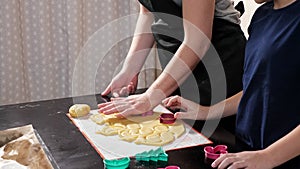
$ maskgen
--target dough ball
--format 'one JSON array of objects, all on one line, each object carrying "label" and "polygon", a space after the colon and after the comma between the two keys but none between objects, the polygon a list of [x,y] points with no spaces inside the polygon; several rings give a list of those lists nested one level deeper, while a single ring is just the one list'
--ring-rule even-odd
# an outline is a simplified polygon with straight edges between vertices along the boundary
[{"label": "dough ball", "polygon": [[72,117],[74,118],[81,117],[87,115],[90,111],[90,106],[86,104],[76,104],[74,105],[69,108],[69,112]]}]

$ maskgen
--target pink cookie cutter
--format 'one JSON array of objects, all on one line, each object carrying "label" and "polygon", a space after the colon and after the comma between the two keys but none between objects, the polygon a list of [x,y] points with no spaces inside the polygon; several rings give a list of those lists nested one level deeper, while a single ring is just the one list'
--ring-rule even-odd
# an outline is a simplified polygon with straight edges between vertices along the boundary
[{"label": "pink cookie cutter", "polygon": [[160,116],[160,123],[167,124],[171,124],[175,122],[176,121],[176,117],[175,119],[174,114],[170,113],[162,113]]},{"label": "pink cookie cutter", "polygon": [[214,160],[218,158],[221,154],[226,154],[227,152],[227,146],[225,145],[218,145],[214,147],[210,146],[206,146],[204,149],[205,154],[206,158],[212,159]]},{"label": "pink cookie cutter", "polygon": [[180,169],[180,167],[176,166],[168,166],[164,168],[156,168],[159,169]]}]

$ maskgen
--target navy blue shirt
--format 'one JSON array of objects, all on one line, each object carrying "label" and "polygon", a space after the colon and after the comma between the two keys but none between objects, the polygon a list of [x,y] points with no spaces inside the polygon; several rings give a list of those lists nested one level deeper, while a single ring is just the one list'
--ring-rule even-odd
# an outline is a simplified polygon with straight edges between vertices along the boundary
[{"label": "navy blue shirt", "polygon": [[257,9],[253,17],[250,25],[248,29],[249,33],[249,38],[247,43],[244,67],[243,86],[244,93],[239,106],[237,117],[237,124],[236,133],[241,140],[254,149],[262,149],[267,147],[290,132],[300,124],[300,1],[298,0],[290,5],[280,9],[273,9],[273,2],[266,3]]}]

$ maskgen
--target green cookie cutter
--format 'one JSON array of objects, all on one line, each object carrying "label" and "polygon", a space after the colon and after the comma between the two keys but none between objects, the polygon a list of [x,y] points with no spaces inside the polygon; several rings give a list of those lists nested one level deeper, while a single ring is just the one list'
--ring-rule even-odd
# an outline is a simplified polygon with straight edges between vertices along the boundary
[{"label": "green cookie cutter", "polygon": [[130,158],[128,157],[124,157],[126,158],[116,159],[110,160],[104,159],[103,162],[105,166],[106,169],[124,169],[128,168],[128,167],[130,163]]},{"label": "green cookie cutter", "polygon": [[147,161],[145,162],[154,161],[154,162],[161,161],[168,161],[168,154],[166,154],[164,150],[163,151],[162,147],[158,147],[160,148],[153,150],[153,149],[149,151],[145,151],[141,153],[136,154],[135,157],[137,161]]}]

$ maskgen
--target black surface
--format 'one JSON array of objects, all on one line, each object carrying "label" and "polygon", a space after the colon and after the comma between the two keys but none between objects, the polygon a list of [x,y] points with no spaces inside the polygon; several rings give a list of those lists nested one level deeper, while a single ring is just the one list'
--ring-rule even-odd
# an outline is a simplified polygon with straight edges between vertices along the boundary
[{"label": "black surface", "polygon": [[[61,99],[37,102],[27,103],[14,105],[2,106],[0,108],[0,130],[31,124],[38,132],[53,156],[55,160],[61,169],[70,168],[70,169],[97,168],[102,168],[98,166],[103,166],[102,160],[95,150],[90,145],[85,139],[76,126],[72,124],[72,123],[66,115],[70,106],[73,105],[73,98],[64,98],[66,99]],[[91,96],[89,97],[80,97],[84,103],[89,103],[89,100],[95,98]]]},{"label": "black surface", "polygon": [[[18,104],[12,105],[0,106],[0,130],[4,130],[9,128],[18,127],[29,124],[32,124],[39,134],[42,139],[45,143],[57,164],[62,169],[100,169],[104,167],[101,157],[99,155],[84,137],[75,125],[70,120],[66,115],[70,106],[74,104],[74,98],[64,98],[62,99],[58,99]],[[169,156],[168,165],[177,165],[184,169],[202,169],[211,168],[205,162],[203,148],[203,146],[194,147],[167,152]],[[234,145],[234,136],[222,128],[218,128],[210,139],[218,144]],[[99,95],[95,96],[76,97],[76,102],[87,103],[94,109],[96,108],[95,99],[96,98],[97,103],[104,102],[103,98]],[[130,169],[138,169],[157,168],[157,164],[153,163],[146,165],[140,165],[133,160],[131,162]]]},{"label": "black surface", "polygon": [[[0,106],[0,130],[32,124],[42,138],[56,162],[61,169],[100,169],[104,167],[101,157],[99,155],[84,137],[75,125],[70,120],[66,115],[70,106],[74,104],[74,100],[78,103],[86,103],[90,105],[93,110],[98,106],[96,104],[104,101],[100,95],[95,96],[88,96],[72,98],[67,98],[19,104],[13,105]],[[203,149],[203,145],[198,147],[195,147],[171,151],[167,152],[169,156],[168,165],[177,165],[181,167],[181,169],[202,169],[211,168],[205,162]],[[210,139],[215,143],[218,144],[222,143],[230,146],[234,144],[234,136],[228,132],[221,128],[218,128]],[[153,163],[142,165],[133,159],[131,159],[130,169],[143,169],[158,168],[157,164]]]}]

